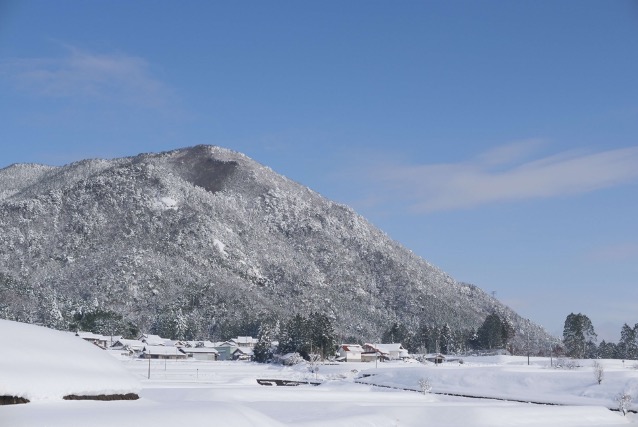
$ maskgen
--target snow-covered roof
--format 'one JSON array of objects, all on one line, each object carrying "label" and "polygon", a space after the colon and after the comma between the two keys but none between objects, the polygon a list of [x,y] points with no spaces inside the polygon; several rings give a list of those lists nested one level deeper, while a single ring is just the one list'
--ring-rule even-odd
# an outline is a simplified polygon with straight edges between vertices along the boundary
[{"label": "snow-covered roof", "polygon": [[373,351],[375,350],[383,354],[388,354],[392,352],[395,352],[407,355],[408,351],[399,343],[381,344],[375,344],[365,343],[364,347],[372,349]]},{"label": "snow-covered roof", "polygon": [[108,338],[102,335],[89,332],[81,331],[77,331],[75,335],[78,336],[83,339],[87,340],[91,340],[108,341]]},{"label": "snow-covered roof", "polygon": [[94,345],[71,334],[38,326],[0,319],[0,342],[12,343],[3,347],[0,353],[0,395],[23,397],[32,400],[59,399],[68,394],[86,395],[138,393],[140,387],[139,382],[114,358]]},{"label": "snow-covered roof", "polygon": [[145,354],[156,355],[179,355],[183,356],[185,354],[178,349],[180,348],[169,346],[146,345],[143,350]]},{"label": "snow-covered roof", "polygon": [[213,348],[207,347],[185,347],[180,350],[184,353],[189,354],[192,354],[197,353],[202,354],[219,354],[219,352]]},{"label": "snow-covered roof", "polygon": [[123,338],[118,340],[113,343],[112,348],[116,348],[127,347],[133,350],[142,350],[146,344],[140,340],[124,339]]},{"label": "snow-covered roof", "polygon": [[150,345],[164,345],[164,343],[169,340],[168,339],[160,337],[159,335],[148,334],[144,334],[138,339]]},{"label": "snow-covered roof", "polygon": [[197,348],[201,347],[210,348],[217,346],[216,344],[210,341],[206,340],[192,340],[190,341],[185,341],[185,346],[191,348]]},{"label": "snow-covered roof", "polygon": [[259,340],[250,336],[240,336],[236,338],[234,338],[230,341],[232,341],[240,345],[255,345],[257,344]]},{"label": "snow-covered roof", "polygon": [[360,344],[342,344],[341,347],[344,351],[349,352],[360,353],[364,351]]},{"label": "snow-covered roof", "polygon": [[233,354],[238,353],[252,356],[254,353],[252,348],[250,347],[243,347],[239,346],[234,352],[233,350]]}]

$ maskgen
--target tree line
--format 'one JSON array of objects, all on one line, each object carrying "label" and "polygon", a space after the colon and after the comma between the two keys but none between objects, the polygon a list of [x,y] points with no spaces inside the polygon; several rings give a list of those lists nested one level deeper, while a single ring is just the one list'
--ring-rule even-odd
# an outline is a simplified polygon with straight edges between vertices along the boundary
[{"label": "tree line", "polygon": [[633,327],[626,323],[622,326],[621,330],[620,339],[617,343],[602,341],[597,345],[597,336],[592,323],[588,316],[581,313],[576,314],[572,313],[567,316],[565,321],[563,333],[563,342],[565,353],[568,357],[581,358],[627,359],[638,360],[638,322]]}]

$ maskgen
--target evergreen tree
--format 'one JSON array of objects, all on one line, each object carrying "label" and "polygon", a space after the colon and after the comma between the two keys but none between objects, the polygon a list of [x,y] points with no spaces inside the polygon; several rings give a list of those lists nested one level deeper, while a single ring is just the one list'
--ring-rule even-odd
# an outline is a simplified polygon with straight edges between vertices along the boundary
[{"label": "evergreen tree", "polygon": [[508,340],[514,336],[514,331],[511,325],[508,321],[503,319],[496,313],[489,314],[477,332],[477,338],[480,347],[487,349],[506,348]]},{"label": "evergreen tree", "polygon": [[638,323],[632,328],[626,322],[621,329],[621,336],[619,344],[621,346],[622,352],[621,357],[624,359],[631,359],[633,360],[638,359]]},{"label": "evergreen tree", "polygon": [[402,343],[408,341],[409,336],[409,332],[405,326],[396,322],[395,322],[390,328],[383,333],[382,338],[383,343]]},{"label": "evergreen tree", "polygon": [[608,343],[604,340],[599,344],[597,353],[599,358],[608,359],[618,358],[618,349],[616,344],[612,343]]},{"label": "evergreen tree", "polygon": [[336,346],[336,335],[332,323],[327,315],[318,313],[312,313],[307,321],[310,327],[310,337],[311,351],[314,353],[320,354],[323,359],[334,354]]},{"label": "evergreen tree", "polygon": [[453,352],[454,345],[453,340],[452,332],[450,326],[446,323],[441,330],[440,337],[440,351],[444,354],[449,354]]},{"label": "evergreen tree", "polygon": [[273,356],[272,349],[272,334],[271,336],[272,328],[266,323],[262,323],[258,336],[258,342],[253,350],[254,355],[253,360],[260,363],[266,363],[271,361]]},{"label": "evergreen tree", "polygon": [[597,348],[595,344],[597,337],[592,324],[590,320],[587,316],[580,313],[576,314],[572,313],[565,320],[563,335],[563,340],[567,356],[577,358],[594,357]]},{"label": "evergreen tree", "polygon": [[310,333],[307,320],[299,314],[296,314],[295,316],[289,319],[285,326],[279,343],[278,352],[282,354],[297,352],[305,359],[307,359],[310,352]]}]

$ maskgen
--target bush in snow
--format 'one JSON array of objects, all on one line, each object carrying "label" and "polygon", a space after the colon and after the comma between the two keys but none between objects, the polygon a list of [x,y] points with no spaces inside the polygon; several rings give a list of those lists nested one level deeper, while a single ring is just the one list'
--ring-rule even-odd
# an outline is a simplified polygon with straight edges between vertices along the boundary
[{"label": "bush in snow", "polygon": [[594,361],[592,366],[594,372],[594,376],[598,384],[601,384],[603,379],[604,379],[604,369],[603,365],[599,362],[598,361]]},{"label": "bush in snow", "polygon": [[624,415],[626,415],[627,410],[632,400],[632,396],[630,395],[626,392],[623,392],[616,395],[615,400],[617,402],[618,406],[618,410]]},{"label": "bush in snow", "polygon": [[304,361],[303,357],[298,353],[286,353],[288,354],[280,355],[276,355],[275,357],[275,361],[280,363],[285,366],[292,366],[300,363]]},{"label": "bush in snow", "polygon": [[559,369],[570,369],[568,370],[575,369],[579,367],[580,367],[579,361],[575,359],[565,358],[558,358],[555,364],[555,367]]},{"label": "bush in snow", "polygon": [[424,394],[426,394],[430,392],[432,388],[431,381],[429,378],[424,377],[419,379],[419,385],[420,391]]}]

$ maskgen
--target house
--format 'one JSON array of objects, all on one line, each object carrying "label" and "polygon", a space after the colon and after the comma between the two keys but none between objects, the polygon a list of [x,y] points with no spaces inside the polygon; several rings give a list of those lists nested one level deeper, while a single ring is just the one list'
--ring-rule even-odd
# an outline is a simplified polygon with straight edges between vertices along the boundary
[{"label": "house", "polygon": [[163,345],[166,346],[181,347],[179,348],[186,346],[186,341],[178,340],[172,340],[168,339],[164,341]]},{"label": "house", "polygon": [[192,358],[196,360],[209,360],[216,361],[219,354],[219,352],[213,348],[207,347],[183,347],[179,350],[187,355],[187,357]]},{"label": "house", "polygon": [[108,340],[107,337],[89,332],[77,331],[75,335],[103,349],[107,348],[107,344]]},{"label": "house", "polygon": [[125,339],[121,338],[113,343],[110,348],[114,350],[122,350],[122,352],[128,352],[129,355],[140,355],[146,345],[145,343],[139,340]]},{"label": "house", "polygon": [[446,356],[445,356],[441,354],[429,354],[425,356],[425,360],[436,364],[440,364],[446,361]]},{"label": "house", "polygon": [[140,356],[141,358],[150,359],[186,359],[187,355],[181,351],[176,347],[168,346],[146,345],[143,350]]},{"label": "house", "polygon": [[151,346],[165,345],[165,342],[169,340],[164,338],[163,338],[158,335],[148,334],[143,334],[137,339]]},{"label": "house", "polygon": [[232,360],[232,354],[238,347],[232,340],[231,341],[227,341],[214,343],[213,348],[218,351],[218,359],[223,361],[228,360]]},{"label": "house", "polygon": [[247,347],[254,348],[259,341],[257,338],[254,338],[250,336],[239,336],[239,337],[231,339],[230,341],[236,344],[236,346],[241,347]]},{"label": "house", "polygon": [[401,360],[405,359],[409,357],[409,353],[400,343],[384,344],[374,344],[366,343],[363,347],[364,351],[366,355],[371,354],[379,355],[380,360]]},{"label": "house", "polygon": [[211,348],[215,347],[215,343],[212,342],[207,340],[194,340],[190,341],[184,341],[185,345],[185,347],[192,348]]},{"label": "house", "polygon": [[249,347],[237,347],[232,353],[232,359],[235,360],[252,360],[253,354],[253,349]]},{"label": "house", "polygon": [[341,344],[337,352],[338,354],[337,361],[354,362],[362,362],[362,354],[364,351],[360,345],[356,344]]}]

